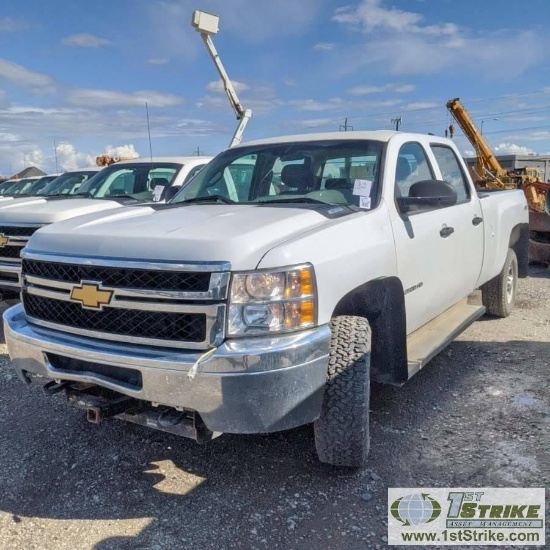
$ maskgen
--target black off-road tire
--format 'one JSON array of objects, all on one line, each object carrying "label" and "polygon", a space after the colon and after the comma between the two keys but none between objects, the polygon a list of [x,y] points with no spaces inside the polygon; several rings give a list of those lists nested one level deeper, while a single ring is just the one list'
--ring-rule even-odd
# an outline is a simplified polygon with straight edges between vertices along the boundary
[{"label": "black off-road tire", "polygon": [[507,255],[503,268],[499,275],[486,283],[481,287],[482,293],[482,302],[486,309],[488,314],[495,317],[504,318],[510,315],[515,305],[518,276],[518,264],[516,255],[513,249],[509,249]]},{"label": "black off-road tire", "polygon": [[341,467],[358,468],[366,464],[370,443],[369,432],[370,360],[371,352],[371,330],[368,322],[365,318],[350,316],[338,316],[331,321],[332,338],[330,348],[328,374],[321,415],[314,425],[316,449],[320,462]]}]

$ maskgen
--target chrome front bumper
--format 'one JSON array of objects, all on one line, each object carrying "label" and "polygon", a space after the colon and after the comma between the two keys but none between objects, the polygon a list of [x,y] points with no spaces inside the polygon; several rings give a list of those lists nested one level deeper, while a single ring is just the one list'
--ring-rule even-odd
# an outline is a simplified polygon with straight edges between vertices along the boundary
[{"label": "chrome front bumper", "polygon": [[20,291],[21,261],[10,262],[0,261],[0,294],[2,290],[15,291]]},{"label": "chrome front bumper", "polygon": [[[225,342],[203,362],[199,362],[194,379],[187,375],[201,357],[201,353],[162,349],[75,336],[55,330],[41,328],[28,323],[21,305],[17,305],[4,312],[4,334],[13,366],[23,381],[30,383],[32,376],[44,377],[44,383],[54,380],[92,383],[147,402],[192,410],[200,414],[207,428],[213,432],[240,433],[261,433],[288,429],[314,421],[320,413],[327,373],[330,330],[326,325],[303,333],[274,337],[248,338]],[[141,387],[132,389],[107,375],[90,372],[58,370],[52,366],[47,354],[52,354],[97,364],[140,371],[142,382]]]}]

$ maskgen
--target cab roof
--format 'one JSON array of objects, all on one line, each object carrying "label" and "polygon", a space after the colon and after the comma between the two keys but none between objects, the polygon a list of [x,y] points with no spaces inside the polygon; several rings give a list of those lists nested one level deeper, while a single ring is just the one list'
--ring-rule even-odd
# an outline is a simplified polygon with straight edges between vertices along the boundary
[{"label": "cab roof", "polygon": [[[290,142],[295,143],[311,141],[338,140],[348,139],[349,140],[369,140],[387,142],[393,137],[399,135],[406,135],[412,138],[420,136],[425,139],[428,134],[423,134],[391,131],[387,130],[374,130],[372,131],[360,131],[336,132],[314,133],[280,136],[256,140],[242,143],[235,147],[242,147],[267,144],[288,143]],[[439,140],[446,140],[440,136],[429,136]]]},{"label": "cab roof", "polygon": [[155,162],[170,162],[174,163],[187,164],[198,161],[206,162],[210,161],[214,157],[202,156],[190,156],[182,157],[179,156],[175,157],[141,157],[133,159],[123,160],[115,163],[116,165],[133,164],[137,163],[144,164]]}]

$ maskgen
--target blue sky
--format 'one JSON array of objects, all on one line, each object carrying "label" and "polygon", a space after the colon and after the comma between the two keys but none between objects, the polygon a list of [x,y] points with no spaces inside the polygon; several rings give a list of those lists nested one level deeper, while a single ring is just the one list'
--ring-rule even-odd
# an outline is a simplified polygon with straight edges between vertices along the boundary
[{"label": "blue sky", "polygon": [[[448,99],[460,96],[497,152],[550,152],[550,51],[547,24],[550,19],[549,0],[268,0],[97,0],[90,2],[27,0],[4,3],[0,13],[0,174],[20,169],[24,162],[51,171],[55,166],[53,144],[56,140],[59,163],[66,169],[89,164],[97,154],[108,152],[149,154],[144,101],[149,103],[154,155],[190,155],[198,147],[206,154],[215,154],[228,145],[236,124],[213,65],[197,33],[189,25],[194,8],[220,14],[220,32],[214,39],[228,72],[236,82],[242,103],[255,111],[244,138],[338,129],[346,116],[353,129],[392,128],[391,118],[402,117],[402,130],[442,134],[450,122],[444,105]],[[459,133],[455,139],[464,153],[472,149]]]}]

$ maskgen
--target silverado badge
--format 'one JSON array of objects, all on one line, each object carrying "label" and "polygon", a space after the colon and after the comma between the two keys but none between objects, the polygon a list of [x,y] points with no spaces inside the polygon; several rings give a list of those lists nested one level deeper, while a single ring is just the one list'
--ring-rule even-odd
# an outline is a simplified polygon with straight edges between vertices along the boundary
[{"label": "silverado badge", "polygon": [[102,309],[104,305],[108,305],[111,301],[113,294],[113,290],[104,290],[100,289],[101,283],[89,283],[82,281],[79,286],[73,287],[71,292],[70,299],[81,303],[82,307],[92,309]]},{"label": "silverado badge", "polygon": [[3,247],[7,245],[9,241],[9,237],[4,236],[6,235],[0,234],[0,247]]}]

